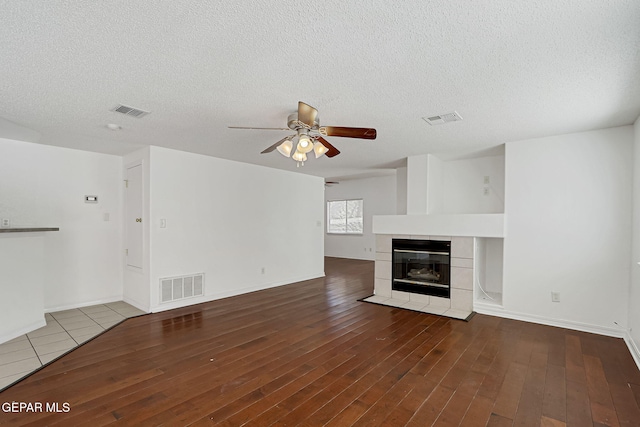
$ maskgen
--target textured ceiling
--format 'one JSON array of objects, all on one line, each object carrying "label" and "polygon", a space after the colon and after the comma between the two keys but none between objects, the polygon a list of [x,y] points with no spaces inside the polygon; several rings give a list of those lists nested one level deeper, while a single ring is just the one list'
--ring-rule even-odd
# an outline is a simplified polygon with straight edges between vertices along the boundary
[{"label": "textured ceiling", "polygon": [[[508,141],[630,124],[640,115],[640,0],[454,1],[278,1],[256,0],[250,2],[120,1],[85,2],[0,0],[0,136],[105,153],[123,154],[150,144],[332,178],[358,174],[375,174],[401,162],[407,156],[428,153],[450,156],[486,149]],[[343,153],[335,158],[310,159],[302,169],[276,152],[260,155],[262,150],[289,133],[282,131],[230,130],[227,126],[283,127],[300,100],[318,108],[321,125],[376,127],[379,136],[374,142],[344,138],[326,138]],[[446,113],[456,110],[465,120],[440,126],[429,126],[421,117]],[[109,111],[120,103],[152,112],[140,120]],[[104,127],[110,122],[123,126],[117,133]]]}]

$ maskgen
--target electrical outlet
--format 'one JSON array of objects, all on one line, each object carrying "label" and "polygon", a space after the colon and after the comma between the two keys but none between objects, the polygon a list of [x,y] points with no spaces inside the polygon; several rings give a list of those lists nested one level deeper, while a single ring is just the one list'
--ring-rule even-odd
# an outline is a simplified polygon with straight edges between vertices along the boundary
[{"label": "electrical outlet", "polygon": [[483,195],[488,196],[490,193],[490,189],[488,187],[484,187],[483,190]]},{"label": "electrical outlet", "polygon": [[2,223],[1,223],[2,225],[0,226],[5,227],[9,227],[10,225],[10,219],[2,219]]},{"label": "electrical outlet", "polygon": [[558,292],[551,292],[551,296],[552,302],[560,302],[560,293]]}]

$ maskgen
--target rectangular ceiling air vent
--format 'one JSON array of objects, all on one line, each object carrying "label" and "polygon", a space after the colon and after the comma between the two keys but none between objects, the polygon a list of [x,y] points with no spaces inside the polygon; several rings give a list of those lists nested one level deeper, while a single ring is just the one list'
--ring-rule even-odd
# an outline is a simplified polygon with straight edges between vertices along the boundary
[{"label": "rectangular ceiling air vent", "polygon": [[438,125],[450,122],[457,121],[461,121],[462,117],[455,111],[453,112],[435,116],[429,117],[423,117],[424,120],[431,125]]},{"label": "rectangular ceiling air vent", "polygon": [[148,114],[149,114],[149,112],[139,109],[119,104],[115,108],[110,111],[112,111],[120,113],[138,118],[140,118]]}]

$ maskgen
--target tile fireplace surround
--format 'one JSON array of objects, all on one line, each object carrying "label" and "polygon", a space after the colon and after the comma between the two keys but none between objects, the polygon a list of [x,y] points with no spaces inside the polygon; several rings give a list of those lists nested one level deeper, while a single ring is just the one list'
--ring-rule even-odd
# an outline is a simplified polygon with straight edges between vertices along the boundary
[{"label": "tile fireplace surround", "polygon": [[[374,295],[363,300],[368,302],[391,306],[461,319],[466,319],[473,313],[474,237],[457,237],[410,235],[395,235],[377,234],[376,239],[376,251]],[[426,295],[391,290],[392,272],[392,238],[420,240],[438,240],[451,242],[451,299]]]}]

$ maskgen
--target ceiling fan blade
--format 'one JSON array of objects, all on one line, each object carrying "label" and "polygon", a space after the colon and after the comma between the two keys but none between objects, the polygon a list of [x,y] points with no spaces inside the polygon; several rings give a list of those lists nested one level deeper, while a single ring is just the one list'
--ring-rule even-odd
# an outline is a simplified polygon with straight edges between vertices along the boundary
[{"label": "ceiling fan blade", "polygon": [[255,130],[286,130],[288,131],[292,129],[286,128],[277,128],[257,127],[244,127],[232,126],[228,126],[228,128],[232,129],[236,129]]},{"label": "ceiling fan blade", "polygon": [[286,140],[290,138],[291,138],[291,135],[280,140],[271,146],[270,146],[261,152],[261,154],[269,153],[276,149],[276,148]]},{"label": "ceiling fan blade", "polygon": [[372,139],[376,139],[377,134],[376,129],[370,128],[337,127],[331,126],[324,126],[319,128],[319,132],[323,135],[328,136],[347,137],[351,138]]},{"label": "ceiling fan blade", "polygon": [[304,123],[310,127],[313,127],[317,117],[318,111],[313,107],[303,102],[299,101],[298,106],[298,120],[303,123]]},{"label": "ceiling fan blade", "polygon": [[317,138],[321,144],[327,148],[329,150],[324,154],[328,157],[333,157],[341,153],[340,152],[340,151],[332,145],[325,139],[321,137],[317,137]]}]

